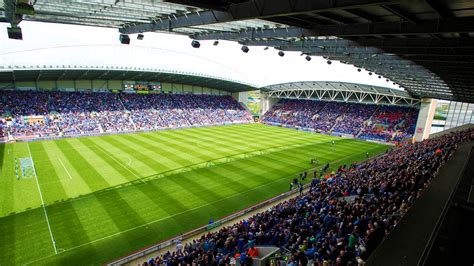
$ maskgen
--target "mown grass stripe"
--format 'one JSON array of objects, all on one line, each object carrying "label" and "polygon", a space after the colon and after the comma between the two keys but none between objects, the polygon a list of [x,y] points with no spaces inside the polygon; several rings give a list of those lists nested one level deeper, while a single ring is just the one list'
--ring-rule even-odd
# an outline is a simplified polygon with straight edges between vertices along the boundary
[{"label": "mown grass stripe", "polygon": [[98,148],[94,149],[90,149],[99,157],[102,157],[110,166],[116,169],[122,169],[120,170],[122,171],[118,170],[118,171],[122,176],[130,181],[137,179],[137,178],[141,178],[138,172],[134,171],[132,168],[128,167],[122,162],[112,154],[111,154],[102,148],[100,146],[95,144],[91,139],[85,138],[83,138],[79,140],[85,145],[91,147],[95,146]]},{"label": "mown grass stripe", "polygon": [[198,161],[206,161],[211,160],[215,158],[216,152],[208,149],[206,149],[207,145],[204,144],[209,142],[205,141],[206,142],[198,142],[190,143],[183,141],[188,138],[185,135],[179,136],[174,137],[176,138],[166,137],[160,136],[160,139],[156,139],[154,135],[142,135],[145,141],[151,141],[152,145],[158,148],[164,148],[175,154],[184,152],[190,154],[194,155]]},{"label": "mown grass stripe", "polygon": [[82,178],[88,187],[90,192],[106,188],[110,186],[110,185],[95,169],[80,153],[76,151],[68,141],[63,141],[59,147],[62,151],[63,148],[67,149],[67,152],[63,151],[64,154],[67,158],[75,170],[82,173]]},{"label": "mown grass stripe", "polygon": [[[57,169],[51,162],[49,153],[47,153],[43,143],[36,143],[39,145],[35,145],[35,151],[44,151],[43,156],[42,154],[41,159],[46,160],[39,165],[36,169],[40,183],[44,192],[44,198],[46,203],[50,204],[54,202],[58,198],[65,198],[69,197],[64,188],[59,175]],[[37,159],[35,153],[33,153],[33,159],[35,160]],[[46,184],[43,182],[47,182]],[[55,197],[49,197],[54,196]]]},{"label": "mown grass stripe", "polygon": [[[56,234],[57,247],[59,252],[63,252],[64,248],[73,245],[77,243],[85,243],[90,242],[90,238],[83,224],[79,218],[75,209],[71,202],[65,202],[60,204],[49,206],[49,213],[51,220],[51,224],[53,228],[58,231],[63,233],[59,234]],[[91,254],[91,256],[96,256],[100,254],[92,247],[87,247],[85,252]]]},{"label": "mown grass stripe", "polygon": [[159,162],[152,157],[148,155],[139,147],[133,143],[124,139],[118,137],[118,135],[114,136],[108,136],[108,138],[104,138],[103,141],[106,142],[122,151],[123,153],[128,154],[133,154],[133,156],[152,169],[156,172],[161,172],[170,168],[166,165]]},{"label": "mown grass stripe", "polygon": [[[177,164],[181,167],[187,165],[195,163],[193,160],[198,158],[187,158],[192,156],[188,153],[186,153],[180,156],[177,155],[180,153],[174,153],[170,151],[164,147],[154,147],[151,142],[147,142],[140,138],[135,136],[129,135],[122,135],[122,137],[131,143],[133,143],[138,146],[150,152],[155,154],[157,160],[159,160],[164,164],[168,165],[173,164]],[[175,158],[172,160],[169,158]]]},{"label": "mown grass stripe", "polygon": [[[59,199],[67,201],[56,203],[48,207],[53,212],[52,223],[66,252],[38,261],[42,264],[102,263],[165,238],[181,233],[208,222],[211,217],[217,219],[222,216],[288,190],[288,183],[302,171],[311,167],[309,160],[316,156],[322,162],[349,162],[355,159],[365,158],[365,151],[379,146],[364,142],[257,124],[175,130],[124,135],[115,135],[67,140],[51,141],[62,148],[45,151],[32,151],[35,157],[42,157],[46,152],[51,156],[58,155],[64,162],[73,177],[73,183],[62,182],[68,195],[76,188],[82,196],[66,200],[57,195]],[[0,255],[0,264],[22,264],[40,259],[46,252],[35,252],[34,244],[24,243],[31,240],[39,242],[46,237],[40,233],[29,238],[20,231],[15,234],[17,246],[22,245],[21,251],[29,250],[28,256],[14,256],[13,261],[6,258],[15,251],[13,247],[5,246],[7,255]],[[89,175],[97,175],[109,183],[104,186],[90,187],[86,181]],[[59,175],[68,176],[52,158],[46,158],[55,168]],[[140,183],[122,164],[144,178],[147,183]],[[27,223],[16,219],[12,222],[20,228],[27,228]],[[34,215],[34,210],[24,212],[28,217]],[[84,161],[76,160],[76,152],[82,156]],[[53,190],[48,192],[48,197],[56,198]],[[63,207],[66,213],[62,217],[60,212]],[[15,183],[15,189],[20,187],[22,183]],[[4,225],[0,217],[0,229]],[[330,145],[332,140],[336,142],[335,146]],[[41,165],[44,161],[34,160]],[[6,196],[0,194],[0,201]],[[125,215],[132,210],[131,216]],[[14,147],[21,147],[21,142]],[[69,147],[62,142],[70,143]],[[96,173],[87,170],[95,169]],[[68,234],[79,234],[72,237]]]}]

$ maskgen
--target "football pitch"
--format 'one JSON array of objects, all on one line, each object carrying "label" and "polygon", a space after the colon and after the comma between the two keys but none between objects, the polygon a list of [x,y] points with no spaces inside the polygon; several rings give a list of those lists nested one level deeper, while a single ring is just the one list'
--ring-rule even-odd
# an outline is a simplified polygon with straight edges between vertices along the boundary
[{"label": "football pitch", "polygon": [[311,168],[310,159],[317,158],[323,164],[330,163],[332,168],[344,164],[364,160],[368,151],[371,157],[385,151],[387,146],[363,141],[310,133],[290,129],[253,124],[169,130],[156,132],[76,138],[26,143],[0,144],[0,265],[57,264],[87,265],[105,263],[150,245],[207,224],[210,219],[217,219],[287,191],[291,180],[304,170]]}]

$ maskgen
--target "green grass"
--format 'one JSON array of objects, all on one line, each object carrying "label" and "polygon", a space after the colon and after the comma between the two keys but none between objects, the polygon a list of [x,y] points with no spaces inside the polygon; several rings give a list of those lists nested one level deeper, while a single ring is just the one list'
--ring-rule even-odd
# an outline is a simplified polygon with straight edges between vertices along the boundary
[{"label": "green grass", "polygon": [[[373,143],[262,125],[256,124],[174,130],[157,132],[69,139],[0,145],[0,158],[3,158],[0,168],[0,265],[25,264],[99,264],[110,261],[157,242],[206,224],[211,217],[216,220],[235,211],[252,205],[288,190],[290,180],[303,170],[312,167],[309,163],[311,158],[317,157],[321,163],[331,162],[332,166],[363,160],[367,151],[372,155],[385,151],[386,146]],[[35,164],[37,179],[16,179],[14,158],[30,157],[30,152]],[[55,254],[46,218],[47,216],[59,254]],[[45,203],[46,216],[41,204],[37,180]]]}]

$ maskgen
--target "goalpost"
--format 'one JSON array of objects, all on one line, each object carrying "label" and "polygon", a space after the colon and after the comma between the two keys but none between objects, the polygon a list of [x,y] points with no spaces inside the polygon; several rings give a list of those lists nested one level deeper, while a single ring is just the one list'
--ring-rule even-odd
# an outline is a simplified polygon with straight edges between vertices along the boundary
[{"label": "goalpost", "polygon": [[35,178],[35,171],[33,161],[31,157],[27,157],[25,158],[19,158],[19,164],[20,172],[18,172],[18,163],[17,161],[15,168],[16,166],[15,172],[16,170],[17,179],[28,179]]}]

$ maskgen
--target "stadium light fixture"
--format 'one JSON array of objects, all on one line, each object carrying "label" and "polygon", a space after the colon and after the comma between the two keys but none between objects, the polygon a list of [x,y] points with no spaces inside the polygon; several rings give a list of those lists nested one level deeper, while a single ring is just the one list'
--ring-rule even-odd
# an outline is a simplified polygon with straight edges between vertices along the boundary
[{"label": "stadium light fixture", "polygon": [[311,61],[312,58],[310,56],[306,56],[305,58],[307,61]]},{"label": "stadium light fixture", "polygon": [[279,51],[278,54],[281,58],[282,57],[286,54],[282,51]]},{"label": "stadium light fixture", "polygon": [[121,44],[128,44],[126,45],[130,44],[130,37],[128,35],[124,34],[120,34],[119,41],[120,39]]},{"label": "stadium light fixture", "polygon": [[191,44],[193,48],[199,48],[200,46],[200,42],[196,40],[192,40]]},{"label": "stadium light fixture", "polygon": [[217,46],[219,43],[218,39],[217,41],[216,39],[213,44],[215,46]]},{"label": "stadium light fixture", "polygon": [[241,48],[241,49],[244,53],[248,53],[249,52],[249,48],[247,46],[243,45]]},{"label": "stadium light fixture", "polygon": [[22,40],[22,31],[20,27],[16,25],[12,24],[10,28],[9,26],[7,29],[8,38],[11,39]]},{"label": "stadium light fixture", "polygon": [[137,35],[137,40],[143,40],[144,38],[144,34],[141,33]]}]

